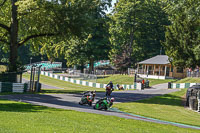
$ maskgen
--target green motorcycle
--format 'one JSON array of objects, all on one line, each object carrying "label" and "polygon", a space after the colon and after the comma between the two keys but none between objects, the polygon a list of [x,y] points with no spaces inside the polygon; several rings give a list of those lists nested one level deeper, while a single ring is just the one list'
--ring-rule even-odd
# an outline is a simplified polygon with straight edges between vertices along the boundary
[{"label": "green motorcycle", "polygon": [[96,103],[94,107],[94,109],[102,110],[102,109],[106,110],[110,108],[113,104],[114,100],[114,98],[103,98],[98,101]]}]

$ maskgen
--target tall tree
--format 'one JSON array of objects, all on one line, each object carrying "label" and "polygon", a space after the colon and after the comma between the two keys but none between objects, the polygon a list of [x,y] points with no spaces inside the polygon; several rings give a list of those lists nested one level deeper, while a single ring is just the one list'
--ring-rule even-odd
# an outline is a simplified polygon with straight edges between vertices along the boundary
[{"label": "tall tree", "polygon": [[32,43],[37,50],[38,48],[38,44],[42,44],[47,40],[63,40],[70,39],[71,36],[82,36],[82,31],[86,30],[89,23],[91,19],[90,16],[90,11],[97,6],[96,5],[97,0],[48,0],[50,1],[44,0],[0,0],[0,42],[5,48],[6,46],[10,54],[9,59],[10,64],[9,67],[9,71],[17,71],[18,48],[28,43]]},{"label": "tall tree", "polygon": [[180,0],[175,2],[171,2],[167,3],[170,5],[166,8],[166,10],[169,15],[170,21],[171,21],[171,25],[167,27],[166,36],[166,42],[164,43],[165,51],[166,49],[166,54],[173,59],[173,64],[180,67],[191,67],[195,69],[196,65],[200,66],[200,49],[199,51],[200,45],[200,1],[192,0]]},{"label": "tall tree", "polygon": [[[64,42],[53,42],[57,44],[55,45],[47,45],[47,47],[50,46],[49,48],[45,48],[46,46],[42,48],[43,53],[47,53],[56,55],[53,57],[57,57],[61,54],[65,54],[64,55],[67,60],[67,62],[68,66],[73,65],[79,65],[83,67],[86,63],[90,63],[90,71],[91,73],[94,69],[93,65],[96,60],[108,59],[108,53],[110,49],[109,43],[109,39],[108,26],[107,21],[109,21],[109,19],[106,14],[105,12],[108,6],[111,6],[111,0],[98,0],[98,3],[96,7],[90,17],[91,17],[92,20],[90,20],[91,26],[87,28],[89,30],[85,30],[82,38],[73,37],[69,40]],[[55,50],[57,52],[52,52],[52,50],[54,51]]]},{"label": "tall tree", "polygon": [[[113,14],[111,14],[112,21],[110,25],[110,32],[111,36],[110,40],[112,45],[112,50],[110,53],[110,57],[112,61],[116,60],[117,55],[122,53],[125,54],[124,51],[125,47],[132,50],[125,50],[127,55],[126,56],[130,58],[129,62],[126,67],[130,67],[131,63],[133,65],[139,61],[153,56],[159,54],[161,46],[161,41],[164,41],[165,37],[164,36],[165,30],[164,26],[168,24],[167,14],[163,10],[163,3],[158,0],[153,1],[145,0],[119,0],[114,8]],[[123,60],[121,63],[123,64]]]}]

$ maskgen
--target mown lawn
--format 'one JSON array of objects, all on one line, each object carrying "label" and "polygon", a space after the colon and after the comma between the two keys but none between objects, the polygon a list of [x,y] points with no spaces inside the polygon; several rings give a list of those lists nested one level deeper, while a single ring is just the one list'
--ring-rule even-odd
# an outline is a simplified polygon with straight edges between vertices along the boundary
[{"label": "mown lawn", "polygon": [[115,107],[123,111],[131,113],[149,117],[163,120],[181,123],[185,124],[192,125],[200,126],[200,114],[183,107],[182,104],[182,99],[181,97],[185,94],[186,90],[187,89],[184,89],[180,91],[174,93],[168,94],[161,96],[154,97],[150,99],[142,100],[136,102],[124,103],[114,104],[114,108]]},{"label": "mown lawn", "polygon": [[200,83],[200,78],[195,78],[197,77],[192,78],[188,77],[189,78],[186,78],[179,80],[176,82],[174,83]]},{"label": "mown lawn", "polygon": [[113,116],[107,116],[80,112],[68,110],[50,108],[42,106],[38,106],[20,102],[9,101],[5,100],[0,100],[0,132],[3,133],[108,133],[106,132],[113,133],[160,133],[189,133],[200,132],[200,130],[195,130],[191,129],[181,128],[169,125],[164,125],[153,123],[147,122],[128,119],[120,118]]},{"label": "mown lawn", "polygon": [[[87,86],[83,86],[81,85],[75,84],[68,82],[56,79],[42,75],[40,77],[40,83],[41,83],[57,87],[58,87],[63,89],[42,89],[42,92],[47,93],[82,93],[80,92],[91,90],[102,91],[102,92],[106,90],[102,88],[96,88]],[[30,74],[23,74],[23,78],[28,79],[30,79]]]},{"label": "mown lawn", "polygon": [[[133,84],[134,80],[134,76],[133,75],[129,76],[131,75],[109,75],[105,76],[105,78],[98,78],[97,81],[99,83],[105,83],[105,84],[109,82],[110,81],[111,81],[115,84]],[[166,83],[171,82],[176,80],[174,79],[168,79],[164,80],[158,79],[148,79],[150,83],[150,87],[151,86],[158,84]]]}]

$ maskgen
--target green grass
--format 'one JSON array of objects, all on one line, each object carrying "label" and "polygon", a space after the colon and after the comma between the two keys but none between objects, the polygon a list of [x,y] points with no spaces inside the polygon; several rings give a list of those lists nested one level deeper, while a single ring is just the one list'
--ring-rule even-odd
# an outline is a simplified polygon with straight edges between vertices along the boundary
[{"label": "green grass", "polygon": [[150,87],[151,86],[159,84],[171,82],[176,81],[176,79],[163,79],[165,80],[159,79],[148,79],[150,83]]},{"label": "green grass", "polygon": [[[106,78],[98,78],[97,81],[99,83],[105,83],[105,84],[109,82],[110,81],[112,81],[114,85],[115,84],[133,84],[134,80],[134,76],[132,75],[133,76],[127,75],[108,75],[106,76],[104,77]],[[148,79],[150,83],[150,86],[158,84],[166,83],[171,82],[176,80],[174,79],[168,79],[164,80],[158,79]]]},{"label": "green grass", "polygon": [[120,118],[113,116],[109,116],[80,112],[68,110],[50,108],[46,107],[33,105],[25,103],[4,100],[0,100],[0,132],[3,133],[73,133],[108,133],[106,132],[113,133],[160,133],[189,133],[200,132],[199,130],[196,130],[176,127],[171,125],[164,125],[153,123],[147,122],[128,119]]},{"label": "green grass", "polygon": [[186,78],[179,80],[176,82],[174,83],[200,83],[200,78]]},{"label": "green grass", "polygon": [[182,99],[181,97],[185,94],[186,90],[187,89],[183,89],[183,90],[173,93],[155,97],[149,99],[137,101],[137,102],[124,103],[114,104],[114,107],[116,107],[121,110],[127,112],[144,116],[158,119],[175,122],[191,125],[193,125],[200,126],[200,114],[185,108],[182,105]]},{"label": "green grass", "polygon": [[[43,94],[44,93],[82,93],[80,92],[91,90],[102,91],[102,92],[106,90],[102,88],[97,88],[86,86],[84,86],[68,82],[56,79],[42,75],[40,77],[40,83],[46,84],[57,87],[62,88],[64,89],[44,89],[46,88],[42,89]],[[30,74],[23,74],[23,78],[28,79],[30,79]]]}]

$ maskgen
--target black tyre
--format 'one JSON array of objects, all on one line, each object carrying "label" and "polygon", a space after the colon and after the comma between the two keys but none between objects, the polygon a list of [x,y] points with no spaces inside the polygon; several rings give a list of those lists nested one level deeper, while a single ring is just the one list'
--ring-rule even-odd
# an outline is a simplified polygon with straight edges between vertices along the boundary
[{"label": "black tyre", "polygon": [[92,102],[89,102],[88,105],[91,106],[92,106]]}]

